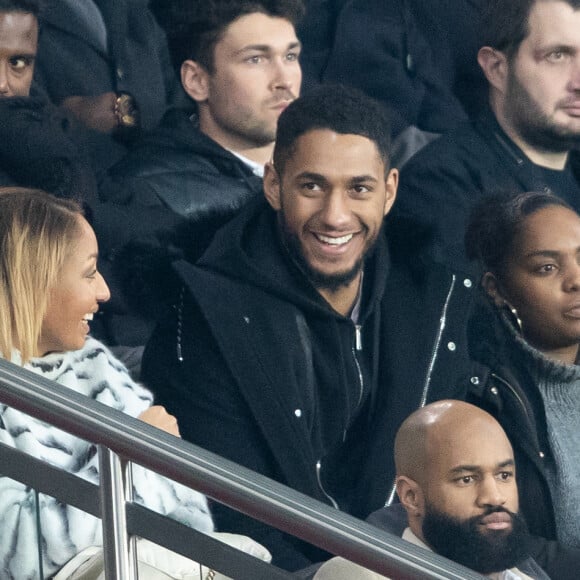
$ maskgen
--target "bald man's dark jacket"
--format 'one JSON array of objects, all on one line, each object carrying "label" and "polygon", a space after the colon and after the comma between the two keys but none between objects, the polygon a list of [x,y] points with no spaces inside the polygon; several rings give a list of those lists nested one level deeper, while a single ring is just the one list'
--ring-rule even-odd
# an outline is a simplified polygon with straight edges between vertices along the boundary
[{"label": "bald man's dark jacket", "polygon": [[[263,203],[250,207],[221,230],[197,267],[182,261],[175,266],[183,285],[174,313],[161,323],[148,345],[143,360],[143,379],[170,413],[178,416],[182,437],[329,504],[331,496],[341,509],[362,518],[389,501],[394,479],[393,444],[396,431],[407,415],[426,402],[456,395],[452,387],[461,370],[466,371],[465,321],[471,298],[471,281],[439,267],[426,266],[421,257],[420,244],[407,235],[416,230],[408,224],[387,224],[373,252],[365,264],[361,314],[357,325],[332,309],[293,262],[279,238],[275,213]],[[296,570],[322,558],[319,552],[245,517],[216,505],[214,511],[218,527],[250,535],[271,549],[276,564]]]}]

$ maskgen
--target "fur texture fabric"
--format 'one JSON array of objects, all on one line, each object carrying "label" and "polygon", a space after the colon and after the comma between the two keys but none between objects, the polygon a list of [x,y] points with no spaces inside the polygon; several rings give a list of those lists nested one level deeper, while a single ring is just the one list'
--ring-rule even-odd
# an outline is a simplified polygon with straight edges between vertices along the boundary
[{"label": "fur texture fabric", "polygon": [[[0,485],[0,577],[4,579],[31,580],[47,576],[51,575],[85,547],[102,544],[100,520],[6,477],[1,477]],[[90,398],[135,417],[152,405],[153,398],[151,393],[131,379],[125,367],[98,341],[89,337],[83,348],[77,351],[51,354],[29,361],[24,367]],[[0,441],[91,482],[98,483],[98,456],[94,445],[14,409],[0,405]],[[134,498],[137,502],[163,515],[167,515],[200,531],[208,532],[213,530],[213,522],[204,496],[140,466],[133,465]],[[19,352],[12,355],[12,363],[21,364]],[[40,560],[38,545],[40,539],[42,564]]]}]

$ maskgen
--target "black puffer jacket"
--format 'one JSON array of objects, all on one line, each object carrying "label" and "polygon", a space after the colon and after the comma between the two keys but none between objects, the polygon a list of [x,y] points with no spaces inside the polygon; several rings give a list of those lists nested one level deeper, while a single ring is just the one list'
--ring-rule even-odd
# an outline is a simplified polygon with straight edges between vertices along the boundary
[{"label": "black puffer jacket", "polygon": [[164,299],[168,268],[172,258],[184,257],[193,262],[203,253],[218,229],[240,211],[243,206],[262,197],[262,181],[244,162],[199,131],[187,112],[173,108],[166,114],[160,127],[140,140],[126,157],[111,170],[109,178],[100,188],[101,203],[94,217],[94,225],[99,241],[102,262],[101,266],[114,290],[113,301],[106,305],[100,318],[102,325],[97,334],[105,342],[132,346],[144,344]]},{"label": "black puffer jacket", "polygon": [[[165,116],[160,126],[137,143],[126,157],[111,169],[108,181],[102,185],[100,193],[102,201],[122,209],[135,225],[129,229],[125,223],[109,229],[105,223],[100,226],[107,250],[117,250],[128,242],[146,236],[158,236],[174,230],[178,224],[189,223],[192,237],[187,239],[188,252],[201,255],[217,229],[237,213],[246,203],[262,195],[262,182],[245,163],[201,132],[188,112],[173,108]],[[159,216],[166,217],[159,222]]]},{"label": "black puffer jacket", "polygon": [[0,181],[0,185],[15,185],[42,189],[60,197],[73,198],[83,201],[94,207],[97,202],[97,177],[90,160],[90,132],[81,127],[59,109],[43,97],[13,97],[0,99]]}]

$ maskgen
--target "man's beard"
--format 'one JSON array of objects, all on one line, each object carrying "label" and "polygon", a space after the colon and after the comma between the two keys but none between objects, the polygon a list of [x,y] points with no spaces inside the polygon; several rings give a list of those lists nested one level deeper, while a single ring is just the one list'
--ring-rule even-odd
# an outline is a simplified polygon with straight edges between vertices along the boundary
[{"label": "man's beard", "polygon": [[580,143],[580,131],[575,131],[564,125],[556,123],[549,115],[545,113],[511,70],[509,76],[506,96],[505,115],[523,141],[533,147],[545,152],[564,153],[568,151],[576,144]]},{"label": "man's beard", "polygon": [[[525,522],[522,516],[500,507],[491,509],[482,515],[463,520],[456,519],[427,506],[422,528],[424,539],[435,552],[482,574],[502,571],[513,567],[530,556],[530,536]],[[512,525],[510,530],[485,530],[481,524],[482,518],[494,512],[504,512],[510,514]]]},{"label": "man's beard", "polygon": [[348,286],[357,276],[362,271],[366,257],[371,254],[376,244],[378,237],[370,240],[359,258],[355,263],[351,269],[330,274],[327,274],[316,269],[311,266],[304,255],[299,237],[287,228],[283,210],[279,212],[279,222],[281,239],[291,258],[298,267],[304,274],[313,286],[318,290],[323,289],[332,292],[337,292],[340,288]]}]

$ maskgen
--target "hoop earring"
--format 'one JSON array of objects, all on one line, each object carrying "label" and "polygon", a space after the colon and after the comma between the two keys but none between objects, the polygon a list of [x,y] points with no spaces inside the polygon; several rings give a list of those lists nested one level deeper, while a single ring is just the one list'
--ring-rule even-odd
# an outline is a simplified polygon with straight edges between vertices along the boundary
[{"label": "hoop earring", "polygon": [[523,327],[521,319],[519,318],[517,310],[506,302],[503,304],[502,309],[507,318],[514,328],[516,330],[521,334],[523,333]]}]

